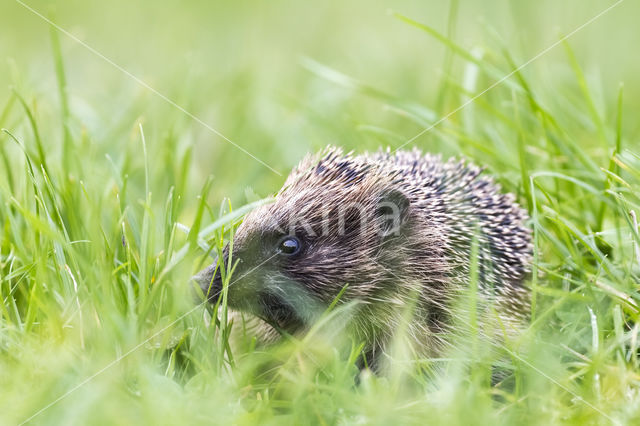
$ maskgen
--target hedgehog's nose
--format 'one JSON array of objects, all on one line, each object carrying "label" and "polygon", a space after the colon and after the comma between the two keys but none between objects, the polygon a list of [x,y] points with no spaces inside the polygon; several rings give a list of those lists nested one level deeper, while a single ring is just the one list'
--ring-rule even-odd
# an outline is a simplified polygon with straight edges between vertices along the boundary
[{"label": "hedgehog's nose", "polygon": [[213,262],[212,264],[195,275],[192,278],[199,286],[207,300],[212,303],[216,302],[222,290],[222,280],[219,268],[216,269],[217,262]]}]

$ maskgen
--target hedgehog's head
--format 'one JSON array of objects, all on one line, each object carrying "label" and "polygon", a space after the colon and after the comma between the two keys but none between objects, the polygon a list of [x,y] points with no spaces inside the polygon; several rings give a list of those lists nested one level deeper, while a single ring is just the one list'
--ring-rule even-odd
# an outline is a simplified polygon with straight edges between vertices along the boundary
[{"label": "hedgehog's head", "polygon": [[[365,302],[385,299],[384,292],[393,292],[392,286],[399,282],[397,272],[412,266],[404,264],[405,249],[410,250],[411,229],[417,219],[409,195],[403,192],[397,182],[401,177],[395,172],[381,172],[376,165],[356,157],[345,156],[335,149],[324,153],[320,158],[308,157],[291,174],[273,203],[259,207],[248,215],[237,230],[231,251],[228,245],[224,251],[224,265],[237,265],[229,282],[228,299],[230,307],[250,312],[289,332],[293,332],[307,325],[335,299],[346,285],[341,302],[357,299]],[[222,289],[222,276],[215,263],[197,276],[203,292],[216,301]]]}]

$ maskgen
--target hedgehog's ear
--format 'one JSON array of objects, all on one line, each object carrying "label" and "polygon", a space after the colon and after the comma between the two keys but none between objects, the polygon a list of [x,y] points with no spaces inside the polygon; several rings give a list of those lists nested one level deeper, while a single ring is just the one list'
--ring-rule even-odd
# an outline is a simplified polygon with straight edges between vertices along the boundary
[{"label": "hedgehog's ear", "polygon": [[403,225],[406,220],[410,206],[410,202],[406,195],[400,191],[395,189],[389,189],[382,193],[378,201],[376,212],[376,216],[379,221],[381,235],[384,237],[395,235],[399,235]]}]

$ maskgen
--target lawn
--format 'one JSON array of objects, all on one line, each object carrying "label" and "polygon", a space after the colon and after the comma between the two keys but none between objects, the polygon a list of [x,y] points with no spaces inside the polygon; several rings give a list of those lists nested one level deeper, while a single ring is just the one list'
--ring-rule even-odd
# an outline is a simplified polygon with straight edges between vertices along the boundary
[{"label": "lawn", "polygon": [[[640,57],[634,52],[640,43],[640,3],[629,0],[582,0],[523,2],[500,0],[302,2],[112,1],[4,0],[0,10],[0,424],[633,424],[640,423],[639,315],[640,311]],[[344,337],[337,326],[350,307],[332,309],[309,333],[266,348],[224,306],[217,312],[197,301],[191,279],[232,236],[244,213],[280,188],[290,170],[306,153],[320,150],[329,143],[360,153],[390,146],[466,158],[483,167],[529,211],[534,246],[531,321],[522,335],[499,344],[483,340],[472,327],[457,347],[438,359],[417,358],[407,351],[401,329],[392,352],[392,368],[383,374],[359,373],[354,363],[362,344]],[[507,375],[502,384],[491,384],[496,366]]]}]

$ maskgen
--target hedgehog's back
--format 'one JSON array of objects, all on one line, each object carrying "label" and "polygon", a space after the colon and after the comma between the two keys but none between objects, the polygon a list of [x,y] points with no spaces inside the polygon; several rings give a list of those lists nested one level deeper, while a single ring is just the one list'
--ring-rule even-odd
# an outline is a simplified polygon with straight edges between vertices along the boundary
[{"label": "hedgehog's back", "polygon": [[417,149],[409,151],[380,151],[362,156],[369,161],[376,164],[381,173],[393,176],[394,182],[410,196],[414,204],[426,215],[439,222],[452,245],[451,252],[463,264],[468,264],[468,250],[457,250],[457,246],[469,247],[470,238],[479,230],[480,255],[492,266],[493,271],[487,271],[487,279],[495,284],[520,287],[527,274],[531,255],[530,231],[524,224],[528,217],[527,212],[517,204],[513,195],[502,191],[490,176],[482,174],[483,169],[465,161],[452,159],[442,162],[441,157],[423,153]]}]

